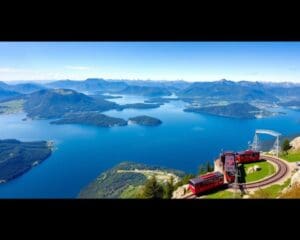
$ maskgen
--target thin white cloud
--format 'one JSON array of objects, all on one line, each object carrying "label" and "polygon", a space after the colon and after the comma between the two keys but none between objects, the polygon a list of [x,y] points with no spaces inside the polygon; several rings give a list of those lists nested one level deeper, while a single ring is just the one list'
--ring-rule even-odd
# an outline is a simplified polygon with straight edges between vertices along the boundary
[{"label": "thin white cloud", "polygon": [[68,65],[70,66],[65,66],[65,68],[72,70],[89,70],[90,68],[91,67],[83,66],[76,66]]}]

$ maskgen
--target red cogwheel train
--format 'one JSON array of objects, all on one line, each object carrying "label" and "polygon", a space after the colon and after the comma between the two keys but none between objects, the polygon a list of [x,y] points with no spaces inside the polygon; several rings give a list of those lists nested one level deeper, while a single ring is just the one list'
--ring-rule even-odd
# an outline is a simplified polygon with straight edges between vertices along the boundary
[{"label": "red cogwheel train", "polygon": [[222,173],[218,172],[211,172],[213,173],[208,173],[195,178],[189,180],[189,189],[195,194],[199,194],[205,192],[209,190],[215,189],[223,185],[224,183],[224,176]]},{"label": "red cogwheel train", "polygon": [[237,169],[237,164],[256,162],[260,160],[260,152],[252,150],[247,150],[240,152],[223,152],[220,157],[220,159],[223,165],[223,170],[224,174],[220,172],[211,172],[189,180],[189,188],[193,194],[197,195],[210,190],[219,188],[224,185],[224,177],[229,184],[235,181],[235,177]]}]

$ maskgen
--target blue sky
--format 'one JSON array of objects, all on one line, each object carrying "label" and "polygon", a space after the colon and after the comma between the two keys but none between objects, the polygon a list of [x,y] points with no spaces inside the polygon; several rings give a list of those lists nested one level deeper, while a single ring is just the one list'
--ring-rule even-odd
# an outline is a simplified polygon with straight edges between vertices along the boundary
[{"label": "blue sky", "polygon": [[0,42],[0,80],[4,81],[23,80],[51,80],[66,79],[81,80],[92,77],[111,79],[135,79],[205,81],[213,81],[225,78],[230,80],[271,81],[276,82],[283,81],[300,82],[300,42],[15,42]]}]

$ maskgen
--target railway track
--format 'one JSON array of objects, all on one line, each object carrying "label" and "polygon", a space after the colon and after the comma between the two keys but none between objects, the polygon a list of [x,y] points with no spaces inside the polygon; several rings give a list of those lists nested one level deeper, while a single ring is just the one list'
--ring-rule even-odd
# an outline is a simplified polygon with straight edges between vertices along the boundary
[{"label": "railway track", "polygon": [[[288,172],[288,165],[283,161],[275,157],[263,155],[262,158],[268,161],[273,163],[277,166],[277,170],[276,173],[269,177],[260,181],[255,182],[251,183],[244,183],[242,184],[244,189],[250,189],[262,187],[273,183],[276,182],[284,177],[285,177]],[[182,198],[185,199],[194,199],[198,197],[192,193],[189,194]],[[228,188],[234,188],[234,184],[230,184],[229,183]]]},{"label": "railway track", "polygon": [[197,196],[192,193],[189,194],[182,198],[183,199],[195,199]]},{"label": "railway track", "polygon": [[[262,158],[273,163],[277,166],[277,170],[275,174],[265,179],[253,183],[243,184],[243,186],[245,189],[249,189],[262,187],[273,183],[276,182],[282,178],[286,175],[288,171],[288,167],[287,164],[275,157],[263,155]],[[231,184],[230,183],[229,188],[233,188],[234,186],[235,185]]]}]

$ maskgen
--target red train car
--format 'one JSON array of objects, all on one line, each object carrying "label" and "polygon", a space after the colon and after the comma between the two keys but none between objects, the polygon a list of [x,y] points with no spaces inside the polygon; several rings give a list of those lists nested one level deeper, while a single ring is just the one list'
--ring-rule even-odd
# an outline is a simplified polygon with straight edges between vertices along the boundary
[{"label": "red train car", "polygon": [[205,192],[209,190],[215,189],[223,185],[224,183],[224,176],[222,173],[218,172],[214,172],[212,173],[208,173],[200,176],[196,178],[192,179],[189,180],[189,188],[195,195]]},{"label": "red train car", "polygon": [[236,159],[237,163],[248,163],[255,162],[260,160],[260,153],[259,151],[247,150],[246,151],[238,152],[236,154]]},{"label": "red train car", "polygon": [[223,164],[224,168],[224,172],[226,180],[229,183],[234,182],[235,178],[236,168],[236,154],[233,152],[226,152],[221,155],[221,160]]},{"label": "red train car", "polygon": [[227,182],[232,183],[230,182],[234,182],[235,178],[236,164],[235,159],[235,155],[234,153],[232,154],[225,154],[225,158],[224,171]]}]

